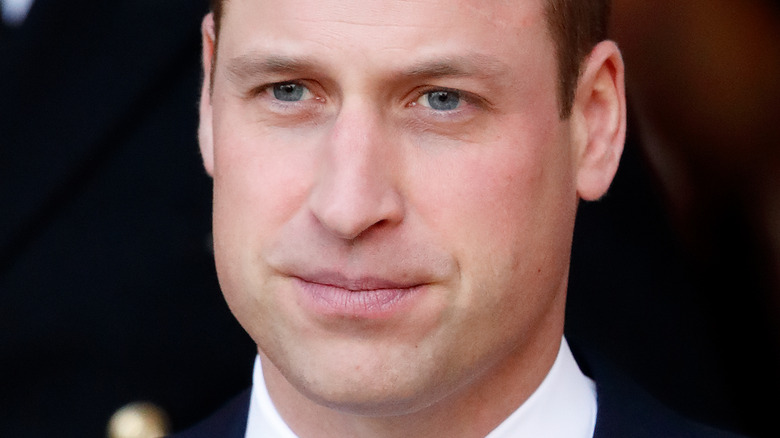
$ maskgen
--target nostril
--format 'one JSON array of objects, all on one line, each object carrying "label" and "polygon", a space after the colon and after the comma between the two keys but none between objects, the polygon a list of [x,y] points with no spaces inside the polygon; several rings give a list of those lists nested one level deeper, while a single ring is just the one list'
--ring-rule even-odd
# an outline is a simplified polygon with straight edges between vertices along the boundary
[{"label": "nostril", "polygon": [[403,217],[403,204],[400,196],[391,184],[385,184],[373,188],[352,186],[342,189],[335,186],[319,186],[311,198],[310,207],[312,213],[321,226],[331,234],[342,239],[352,240],[357,238],[370,230],[386,229],[394,224],[400,223]]}]

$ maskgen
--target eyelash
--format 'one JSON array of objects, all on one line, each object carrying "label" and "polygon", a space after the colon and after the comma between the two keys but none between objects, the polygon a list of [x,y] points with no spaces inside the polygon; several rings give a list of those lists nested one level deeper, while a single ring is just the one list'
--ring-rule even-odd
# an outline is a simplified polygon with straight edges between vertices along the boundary
[{"label": "eyelash", "polygon": [[[483,98],[468,92],[454,88],[430,86],[420,87],[412,93],[412,99],[404,106],[426,112],[428,116],[441,120],[445,120],[463,117],[474,109],[489,107],[489,103]],[[304,80],[289,80],[265,84],[255,88],[249,93],[251,97],[259,97],[264,95],[277,108],[284,111],[295,111],[305,105],[311,105],[311,102],[323,103],[327,100],[316,93],[308,82]],[[457,108],[449,111],[437,110],[418,104],[421,98],[434,92],[447,92],[457,94],[461,102]],[[273,91],[274,87],[289,84],[305,87],[312,96],[312,98],[300,101],[285,101],[275,98]]]},{"label": "eyelash", "polygon": [[[294,113],[297,111],[308,109],[314,109],[311,102],[324,103],[325,99],[323,98],[314,91],[312,86],[308,84],[308,81],[302,80],[288,80],[264,84],[254,88],[246,95],[250,99],[255,99],[259,98],[267,101],[277,112],[288,113]],[[274,88],[282,85],[295,85],[303,87],[311,94],[311,98],[299,101],[284,101],[276,98],[273,93]]]},{"label": "eyelash", "polygon": [[[415,91],[411,100],[406,106],[410,108],[418,108],[429,113],[433,117],[445,120],[464,116],[467,113],[475,109],[484,108],[489,106],[486,100],[474,94],[459,89],[443,87],[426,86],[428,87],[422,87]],[[425,96],[436,92],[447,92],[457,94],[461,102],[457,108],[449,111],[436,110],[417,103]]]}]

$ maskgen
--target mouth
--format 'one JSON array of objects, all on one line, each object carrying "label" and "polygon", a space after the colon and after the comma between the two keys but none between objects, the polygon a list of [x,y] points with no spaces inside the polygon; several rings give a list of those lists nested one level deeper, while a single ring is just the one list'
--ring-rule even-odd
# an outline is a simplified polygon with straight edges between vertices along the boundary
[{"label": "mouth", "polygon": [[325,317],[335,317],[355,319],[387,319],[409,307],[411,299],[421,293],[424,283],[402,282],[372,277],[348,278],[339,274],[321,274],[309,278],[293,277],[298,285],[303,297],[302,304],[315,314]]}]

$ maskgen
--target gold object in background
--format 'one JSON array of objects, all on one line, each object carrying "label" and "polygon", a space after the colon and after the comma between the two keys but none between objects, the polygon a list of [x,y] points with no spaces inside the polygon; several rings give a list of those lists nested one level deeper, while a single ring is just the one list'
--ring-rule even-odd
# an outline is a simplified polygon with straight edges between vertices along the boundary
[{"label": "gold object in background", "polygon": [[135,402],[124,406],[115,412],[110,419],[108,426],[108,438],[158,438],[166,435],[170,433],[170,429],[168,417],[164,411],[153,403],[145,402]]}]

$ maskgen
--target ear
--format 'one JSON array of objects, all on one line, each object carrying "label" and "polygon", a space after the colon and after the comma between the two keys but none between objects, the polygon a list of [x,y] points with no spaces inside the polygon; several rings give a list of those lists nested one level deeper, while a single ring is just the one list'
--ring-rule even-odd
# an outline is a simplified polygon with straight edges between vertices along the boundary
[{"label": "ear", "polygon": [[199,105],[200,119],[198,134],[200,149],[205,168],[208,174],[213,176],[214,162],[214,151],[212,115],[213,112],[211,98],[212,80],[212,67],[215,60],[215,48],[216,41],[214,19],[213,14],[210,13],[204,17],[201,28],[202,38],[202,51],[203,81]]},{"label": "ear", "polygon": [[576,179],[578,196],[585,200],[594,200],[599,198],[606,192],[614,177],[624,146],[626,130],[626,107],[623,60],[617,45],[611,41],[603,41],[594,48],[585,62],[578,86],[572,110],[572,122],[574,126],[577,160]]}]

